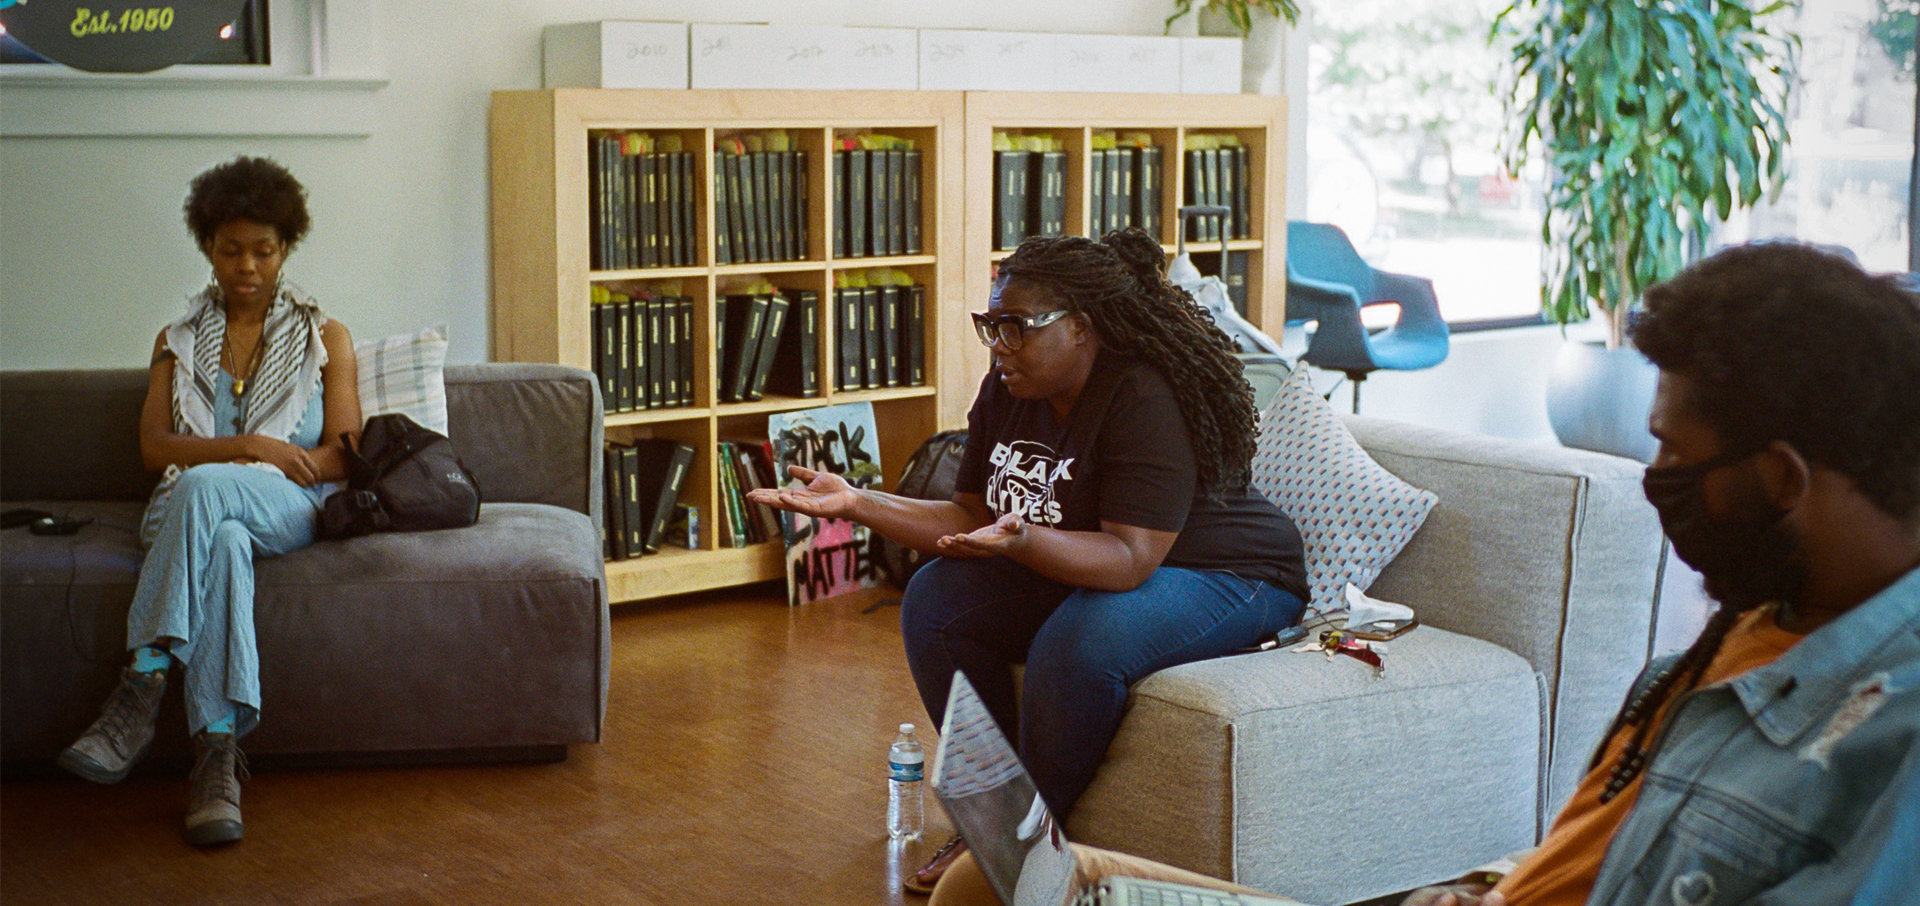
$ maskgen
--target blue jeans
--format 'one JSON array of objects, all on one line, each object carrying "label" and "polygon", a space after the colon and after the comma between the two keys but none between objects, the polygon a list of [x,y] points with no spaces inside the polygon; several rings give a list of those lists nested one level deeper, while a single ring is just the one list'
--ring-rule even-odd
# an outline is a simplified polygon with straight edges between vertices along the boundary
[{"label": "blue jeans", "polygon": [[[1064,820],[1092,780],[1121,721],[1130,685],[1152,673],[1175,665],[1229,654],[1298,622],[1305,608],[1300,598],[1267,584],[1219,572],[1160,567],[1140,586],[1128,592],[1104,592],[1055,582],[1003,556],[983,559],[933,559],[914,575],[903,599],[902,626],[910,669],[933,725],[941,725],[954,670],[963,670],[1002,730],[1013,740],[1036,786],[1057,818]],[[1017,706],[1010,666],[1027,664]]]}]

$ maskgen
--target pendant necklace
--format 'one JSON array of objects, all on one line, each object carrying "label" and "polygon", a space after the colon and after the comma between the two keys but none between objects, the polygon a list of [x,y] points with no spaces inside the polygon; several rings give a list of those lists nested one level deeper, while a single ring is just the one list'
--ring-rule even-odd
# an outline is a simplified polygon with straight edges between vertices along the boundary
[{"label": "pendant necklace", "polygon": [[232,351],[232,337],[230,331],[223,331],[223,353],[234,370],[229,372],[234,376],[232,388],[233,395],[237,399],[244,395],[247,383],[259,366],[266,339],[263,326],[261,336],[257,339],[245,377],[237,373],[239,363]]}]

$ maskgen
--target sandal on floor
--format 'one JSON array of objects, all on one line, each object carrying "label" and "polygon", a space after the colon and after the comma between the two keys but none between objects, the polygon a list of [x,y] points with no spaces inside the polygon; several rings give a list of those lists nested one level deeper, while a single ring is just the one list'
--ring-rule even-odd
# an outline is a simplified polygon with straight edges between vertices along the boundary
[{"label": "sandal on floor", "polygon": [[947,870],[960,856],[968,851],[968,846],[962,837],[956,834],[938,849],[924,866],[903,880],[903,887],[907,892],[924,895],[930,894],[937,883]]}]

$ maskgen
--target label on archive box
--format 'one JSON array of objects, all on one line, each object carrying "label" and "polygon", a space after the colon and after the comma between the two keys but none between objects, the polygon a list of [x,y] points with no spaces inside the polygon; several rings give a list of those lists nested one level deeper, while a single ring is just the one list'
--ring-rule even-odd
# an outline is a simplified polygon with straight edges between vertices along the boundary
[{"label": "label on archive box", "polygon": [[740,89],[871,89],[914,90],[918,85],[917,39],[913,29],[693,23],[690,27],[689,54],[690,87],[697,88]]},{"label": "label on archive box", "polygon": [[1179,39],[1181,46],[1180,92],[1184,93],[1205,94],[1230,94],[1240,92],[1242,49],[1242,39],[1229,37],[1184,37]]},{"label": "label on archive box", "polygon": [[1055,91],[1056,35],[1044,33],[1006,32],[966,30],[921,29],[918,34],[919,52],[919,87],[923,90]]}]

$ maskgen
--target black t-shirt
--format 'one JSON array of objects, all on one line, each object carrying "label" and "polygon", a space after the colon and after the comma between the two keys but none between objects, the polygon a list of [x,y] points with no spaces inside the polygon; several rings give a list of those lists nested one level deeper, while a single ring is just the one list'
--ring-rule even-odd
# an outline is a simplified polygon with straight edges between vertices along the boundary
[{"label": "black t-shirt", "polygon": [[1305,599],[1307,595],[1302,542],[1293,521],[1253,489],[1247,487],[1211,500],[1198,492],[1194,453],[1179,406],[1163,376],[1143,362],[1102,351],[1064,426],[1047,401],[1015,399],[990,371],[969,414],[969,435],[956,480],[956,492],[982,494],[995,518],[1014,511],[1031,523],[1078,531],[1098,531],[1103,521],[1180,534],[1162,565],[1201,570],[1221,570],[1268,583]]}]

